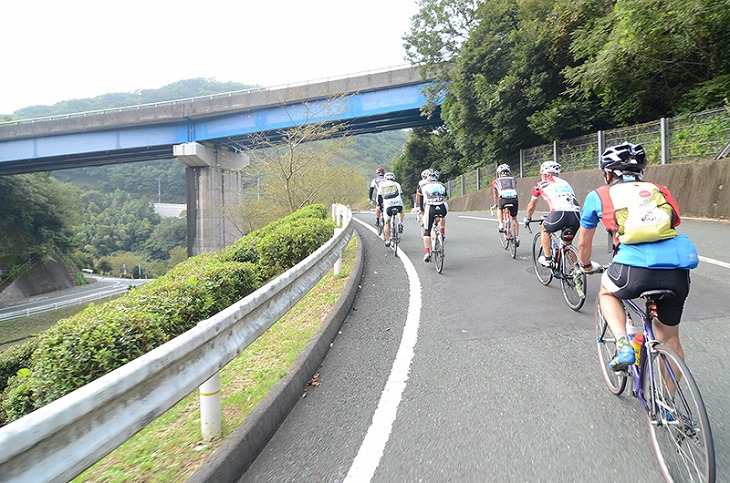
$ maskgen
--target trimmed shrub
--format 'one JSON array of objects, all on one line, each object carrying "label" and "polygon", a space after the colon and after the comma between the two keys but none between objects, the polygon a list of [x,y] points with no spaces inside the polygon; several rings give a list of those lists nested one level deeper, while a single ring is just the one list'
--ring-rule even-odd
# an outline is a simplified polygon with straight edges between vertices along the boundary
[{"label": "trimmed shrub", "polygon": [[264,274],[269,278],[280,274],[299,263],[329,240],[333,235],[335,226],[333,222],[314,218],[303,218],[281,226],[261,240],[258,248],[261,268],[268,271]]},{"label": "trimmed shrub", "polygon": [[38,338],[33,338],[21,344],[10,347],[0,353],[0,393],[4,390],[7,385],[9,379],[17,374],[20,369],[29,367],[31,362],[31,357],[38,345]]}]

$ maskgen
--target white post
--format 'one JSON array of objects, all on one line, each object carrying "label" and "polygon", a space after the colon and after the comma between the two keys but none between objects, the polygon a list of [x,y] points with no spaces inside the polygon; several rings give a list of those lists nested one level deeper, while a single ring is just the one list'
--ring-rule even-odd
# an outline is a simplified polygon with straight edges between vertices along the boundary
[{"label": "white post", "polygon": [[[342,231],[342,227],[344,223],[344,215],[343,211],[344,207],[339,204],[332,204],[332,212],[333,220],[336,225],[334,232],[334,236],[336,236]],[[340,256],[335,262],[333,267],[334,275],[339,275],[342,269],[342,257]]]},{"label": "white post", "polygon": [[200,398],[200,407],[201,431],[203,440],[210,441],[220,437],[222,433],[221,428],[221,421],[222,417],[221,412],[220,379],[219,373],[217,373],[199,387]]}]

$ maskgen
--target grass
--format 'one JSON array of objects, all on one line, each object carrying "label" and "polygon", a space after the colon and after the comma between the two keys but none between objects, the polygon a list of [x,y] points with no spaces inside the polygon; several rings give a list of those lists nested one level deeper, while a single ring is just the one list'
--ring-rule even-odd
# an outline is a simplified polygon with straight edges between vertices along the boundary
[{"label": "grass", "polygon": [[71,316],[79,312],[92,305],[104,303],[119,296],[110,297],[86,304],[67,307],[22,318],[8,320],[0,323],[0,352],[7,349],[41,333],[52,326],[60,320]]},{"label": "grass", "polygon": [[220,374],[222,393],[221,403],[223,412],[222,439],[211,442],[201,441],[199,401],[198,390],[194,391],[176,405],[106,457],[72,481],[76,482],[156,482],[183,481],[192,475],[250,413],[276,382],[280,380],[327,315],[345,286],[355,258],[355,238],[353,237],[345,250],[342,272],[336,276],[331,271],[291,310],[223,369]]}]

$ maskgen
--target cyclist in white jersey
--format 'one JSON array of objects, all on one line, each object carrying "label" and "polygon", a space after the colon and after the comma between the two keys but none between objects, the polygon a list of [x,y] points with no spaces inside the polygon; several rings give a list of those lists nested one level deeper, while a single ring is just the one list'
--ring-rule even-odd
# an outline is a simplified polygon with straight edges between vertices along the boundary
[{"label": "cyclist in white jersey", "polygon": [[384,175],[384,180],[378,184],[378,203],[382,206],[384,215],[384,232],[385,246],[390,247],[390,218],[397,214],[399,218],[398,229],[399,233],[403,233],[403,224],[404,214],[402,196],[402,189],[400,184],[396,182],[394,173],[389,172]]},{"label": "cyclist in white jersey", "polygon": [[552,161],[546,161],[540,167],[541,180],[533,187],[531,199],[527,206],[525,222],[526,225],[530,223],[538,199],[543,198],[548,205],[549,213],[543,222],[542,227],[541,242],[544,254],[539,257],[538,262],[545,267],[549,267],[552,261],[552,249],[550,239],[550,233],[570,227],[577,233],[580,223],[580,208],[573,190],[567,181],[558,177],[561,167],[559,163]]},{"label": "cyclist in white jersey", "polygon": [[423,217],[424,215],[421,201],[423,196],[422,191],[422,186],[428,182],[428,177],[432,170],[429,168],[422,170],[421,177],[422,178],[418,183],[415,197],[415,201],[414,206],[418,209],[417,215],[417,219],[420,225],[423,226]]},{"label": "cyclist in white jersey", "polygon": [[378,168],[376,172],[376,176],[371,182],[369,188],[369,200],[376,203],[375,207],[376,221],[375,225],[377,226],[382,212],[382,205],[378,201],[377,197],[378,189],[379,184],[384,180],[385,171],[384,168]]},{"label": "cyclist in white jersey", "polygon": [[501,164],[497,169],[497,177],[492,183],[494,205],[499,209],[499,230],[501,233],[504,229],[502,221],[502,213],[506,204],[512,219],[514,229],[515,245],[519,248],[519,224],[517,220],[518,204],[518,197],[515,178],[511,176],[510,167],[506,164]]},{"label": "cyclist in white jersey", "polygon": [[431,257],[430,249],[431,245],[431,238],[430,233],[436,216],[441,217],[440,226],[441,233],[445,238],[445,217],[448,211],[448,205],[446,201],[446,189],[444,185],[438,181],[439,173],[437,170],[431,170],[425,183],[421,187],[421,193],[422,195],[419,208],[424,213],[423,236],[425,251],[424,262],[429,262]]}]

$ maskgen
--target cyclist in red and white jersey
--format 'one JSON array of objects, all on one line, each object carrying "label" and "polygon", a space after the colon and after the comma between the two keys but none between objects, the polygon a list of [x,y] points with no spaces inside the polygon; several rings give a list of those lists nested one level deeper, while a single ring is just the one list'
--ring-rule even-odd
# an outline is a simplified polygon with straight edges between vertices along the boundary
[{"label": "cyclist in red and white jersey", "polygon": [[528,225],[534,212],[538,199],[543,198],[548,206],[549,212],[542,225],[541,243],[544,255],[540,256],[538,261],[541,265],[549,267],[552,261],[552,249],[549,234],[570,226],[576,233],[580,225],[580,208],[573,189],[567,181],[558,177],[562,165],[553,161],[543,162],[540,168],[541,180],[533,187],[531,199],[526,210],[525,224]]}]

